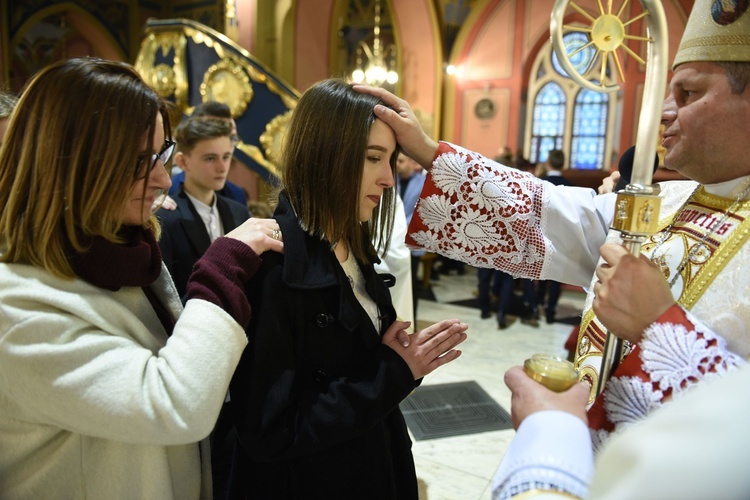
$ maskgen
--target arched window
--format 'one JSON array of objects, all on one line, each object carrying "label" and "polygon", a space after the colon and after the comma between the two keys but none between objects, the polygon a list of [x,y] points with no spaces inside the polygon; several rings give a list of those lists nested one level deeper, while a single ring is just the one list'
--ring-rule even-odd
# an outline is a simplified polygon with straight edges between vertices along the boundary
[{"label": "arched window", "polygon": [[576,96],[573,118],[573,125],[569,164],[570,168],[583,169],[602,169],[605,155],[609,95],[587,89],[581,89]]},{"label": "arched window", "polygon": [[565,123],[566,103],[566,97],[561,86],[554,82],[549,82],[543,86],[537,94],[534,101],[534,113],[531,149],[529,156],[530,161],[534,163],[546,161],[549,149],[562,149]]},{"label": "arched window", "polygon": [[[557,59],[550,42],[546,42],[535,59],[528,90],[529,104],[526,115],[526,143],[525,154],[532,163],[545,162],[549,149],[562,149],[566,155],[566,167],[576,169],[609,169],[609,153],[612,149],[612,141],[615,135],[614,126],[615,101],[610,94],[600,93],[582,88],[569,78]],[[590,66],[596,54],[594,48],[585,46],[589,41],[585,34],[578,32],[564,34],[563,40],[568,53],[576,53],[570,58],[573,65],[580,73]]]}]

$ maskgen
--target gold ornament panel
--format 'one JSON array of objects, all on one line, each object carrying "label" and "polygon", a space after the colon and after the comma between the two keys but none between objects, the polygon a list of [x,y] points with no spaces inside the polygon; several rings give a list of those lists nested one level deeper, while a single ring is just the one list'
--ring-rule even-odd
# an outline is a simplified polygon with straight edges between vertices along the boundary
[{"label": "gold ornament panel", "polygon": [[[137,70],[162,98],[173,100],[180,112],[190,114],[193,110],[188,101],[190,95],[195,95],[195,88],[190,91],[190,85],[197,85],[201,101],[215,100],[227,104],[240,125],[239,119],[247,114],[258,84],[277,96],[284,108],[278,116],[262,119],[271,121],[265,124],[265,130],[258,139],[260,143],[258,147],[240,141],[236,148],[252,159],[269,173],[278,177],[278,166],[284,136],[288,127],[291,111],[296,107],[300,94],[292,87],[275,77],[273,73],[244,49],[221,33],[199,23],[188,19],[149,20],[136,63]],[[215,62],[205,72],[189,75],[187,66],[188,54],[196,49],[197,44],[202,54],[209,48],[208,58],[214,53],[216,58],[207,62]],[[247,142],[256,142],[247,137]]]},{"label": "gold ornament panel", "polygon": [[205,73],[200,88],[200,92],[203,102],[216,101],[227,104],[235,118],[244,114],[253,97],[254,93],[248,74],[243,67],[231,58],[226,58],[209,67]]},{"label": "gold ornament panel", "polygon": [[[187,102],[187,75],[185,67],[185,59],[186,39],[181,33],[172,31],[150,31],[146,36],[142,44],[134,66],[145,81],[151,85],[161,98],[174,98],[178,106],[184,108]],[[162,57],[166,57],[174,49],[174,55],[170,65],[165,63],[155,64],[157,53],[161,53]]]},{"label": "gold ornament panel", "polygon": [[174,70],[171,66],[162,63],[154,67],[149,83],[156,91],[159,96],[163,98],[167,98],[172,96],[176,89],[175,74]]},{"label": "gold ornament panel", "polygon": [[293,111],[290,109],[287,113],[277,116],[267,124],[264,132],[260,137],[260,142],[265,152],[267,158],[276,165],[280,165],[282,147],[284,142]]}]

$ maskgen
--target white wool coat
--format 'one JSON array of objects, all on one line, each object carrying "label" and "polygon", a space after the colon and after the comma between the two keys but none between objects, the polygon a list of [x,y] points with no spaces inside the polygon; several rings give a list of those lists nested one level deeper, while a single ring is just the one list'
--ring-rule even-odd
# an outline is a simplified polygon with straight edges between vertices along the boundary
[{"label": "white wool coat", "polygon": [[210,460],[206,438],[213,428],[234,369],[247,342],[243,329],[229,314],[210,302],[194,299],[183,309],[166,267],[151,287],[174,317],[180,317],[169,338],[141,287],[125,287],[115,292],[99,288],[79,279],[64,280],[32,265],[0,264],[0,499],[194,499],[211,497]]}]

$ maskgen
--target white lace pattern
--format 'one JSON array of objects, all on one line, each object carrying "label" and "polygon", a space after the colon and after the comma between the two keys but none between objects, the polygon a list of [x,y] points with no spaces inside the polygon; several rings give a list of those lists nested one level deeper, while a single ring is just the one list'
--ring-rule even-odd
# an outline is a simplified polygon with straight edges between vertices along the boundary
[{"label": "white lace pattern", "polygon": [[[745,364],[744,359],[728,350],[725,341],[714,333],[694,316],[686,312],[687,319],[692,324],[690,329],[683,324],[655,323],[645,330],[639,352],[643,370],[649,377],[648,382],[636,377],[613,377],[608,383],[604,399],[607,417],[617,430],[623,429],[641,420],[647,415],[665,404],[665,397],[678,398],[695,383],[723,375],[731,369]],[[607,430],[592,431],[592,438],[596,452],[607,437]]]},{"label": "white lace pattern", "polygon": [[433,195],[422,199],[417,210],[428,230],[411,233],[414,241],[427,250],[479,267],[503,269],[513,275],[536,278],[540,277],[546,249],[540,221],[544,183],[533,175],[510,168],[494,166],[481,156],[454,145],[450,145],[455,151],[442,154],[433,162],[432,179],[445,196]]}]

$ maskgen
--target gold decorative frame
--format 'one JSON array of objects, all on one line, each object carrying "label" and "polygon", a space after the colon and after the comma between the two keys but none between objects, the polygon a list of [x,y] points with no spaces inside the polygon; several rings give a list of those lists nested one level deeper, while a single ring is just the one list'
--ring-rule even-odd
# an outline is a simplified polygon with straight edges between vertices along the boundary
[{"label": "gold decorative frame", "polygon": [[266,157],[272,162],[278,165],[281,159],[281,153],[286,135],[293,111],[289,110],[288,112],[277,116],[267,124],[264,132],[259,138],[261,146],[263,147]]},{"label": "gold decorative frame", "polygon": [[[152,31],[145,36],[135,63],[135,68],[141,75],[157,92],[163,98],[174,97],[177,104],[182,109],[186,108],[188,87],[185,61],[186,39],[180,32],[166,31],[162,32]],[[155,65],[156,56],[159,50],[165,56],[174,48],[174,55],[172,66],[163,63]]]},{"label": "gold decorative frame", "polygon": [[176,89],[175,74],[173,67],[163,63],[154,67],[151,74],[150,83],[151,85],[161,97],[165,98],[173,95]]},{"label": "gold decorative frame", "polygon": [[[282,144],[291,116],[291,111],[295,108],[300,96],[299,92],[278,79],[259,61],[248,52],[221,33],[194,21],[185,19],[149,21],[136,62],[135,67],[147,82],[164,98],[173,98],[178,109],[189,114],[193,108],[188,104],[187,45],[189,41],[213,50],[217,54],[218,62],[209,67],[203,75],[199,90],[202,101],[216,100],[227,104],[236,119],[246,113],[254,95],[253,82],[264,85],[270,92],[277,95],[288,110],[274,117],[266,126],[265,132],[260,136],[260,147],[239,142],[237,148],[272,174],[278,177]],[[165,58],[174,49],[174,59],[170,62],[155,64],[159,53]]]},{"label": "gold decorative frame", "polygon": [[205,74],[199,90],[203,101],[217,101],[227,104],[235,118],[243,115],[252,99],[254,94],[250,79],[243,66],[231,58],[225,58],[208,68]]},{"label": "gold decorative frame", "polygon": [[[232,45],[236,45],[221,34],[204,27],[206,31],[216,37],[216,40],[208,36],[190,24],[197,24],[193,22],[185,20],[180,20],[189,26],[183,26],[184,35],[192,39],[194,43],[206,45],[208,47],[214,49],[220,59],[232,59],[237,61],[237,58],[232,54],[227,52],[222,44],[217,42],[221,40]],[[242,65],[252,80],[266,85],[270,91],[280,96],[284,104],[290,108],[294,108],[299,98],[299,94],[291,95],[286,91],[281,89],[273,80],[269,80],[266,74],[262,73],[249,64],[245,65],[239,64]],[[249,59],[251,59],[257,64],[261,64],[248,52],[240,47],[237,47],[241,54]]]}]

